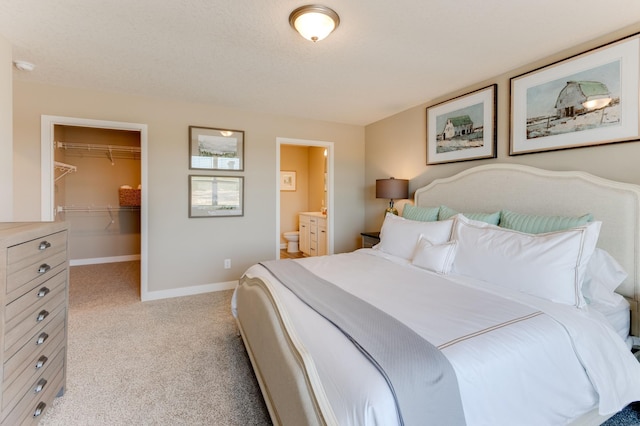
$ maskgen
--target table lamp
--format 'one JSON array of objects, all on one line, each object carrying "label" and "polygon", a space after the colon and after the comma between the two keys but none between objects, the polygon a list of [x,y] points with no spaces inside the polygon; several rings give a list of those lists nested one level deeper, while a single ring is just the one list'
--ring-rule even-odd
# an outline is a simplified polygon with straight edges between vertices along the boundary
[{"label": "table lamp", "polygon": [[394,199],[408,199],[408,180],[404,179],[396,179],[392,177],[388,179],[376,179],[376,198],[385,198],[390,200],[389,205],[385,212],[385,216],[387,212],[398,215],[398,211],[394,206]]}]

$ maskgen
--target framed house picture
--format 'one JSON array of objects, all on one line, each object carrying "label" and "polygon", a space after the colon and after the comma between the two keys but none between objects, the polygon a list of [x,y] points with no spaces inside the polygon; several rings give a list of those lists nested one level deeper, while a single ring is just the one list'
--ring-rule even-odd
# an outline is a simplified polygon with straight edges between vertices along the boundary
[{"label": "framed house picture", "polygon": [[244,131],[236,130],[201,127],[189,126],[189,169],[242,171],[244,169]]},{"label": "framed house picture", "polygon": [[189,175],[189,218],[215,217],[234,216],[244,216],[243,201],[244,178],[235,176],[213,176]]},{"label": "framed house picture", "polygon": [[427,165],[446,163],[496,157],[496,119],[497,86],[495,84],[427,108]]},{"label": "framed house picture", "polygon": [[637,140],[639,136],[639,117],[640,41],[639,36],[635,35],[527,73],[511,79],[511,120],[510,155],[516,155]]},{"label": "framed house picture", "polygon": [[296,191],[296,171],[280,171],[280,191]]}]

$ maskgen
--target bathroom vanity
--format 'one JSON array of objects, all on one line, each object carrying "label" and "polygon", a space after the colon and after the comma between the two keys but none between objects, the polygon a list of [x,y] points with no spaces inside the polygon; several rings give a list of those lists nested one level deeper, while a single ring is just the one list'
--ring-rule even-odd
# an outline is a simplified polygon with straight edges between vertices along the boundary
[{"label": "bathroom vanity", "polygon": [[326,216],[320,212],[304,212],[299,214],[299,250],[307,256],[319,256],[327,254],[327,221]]}]

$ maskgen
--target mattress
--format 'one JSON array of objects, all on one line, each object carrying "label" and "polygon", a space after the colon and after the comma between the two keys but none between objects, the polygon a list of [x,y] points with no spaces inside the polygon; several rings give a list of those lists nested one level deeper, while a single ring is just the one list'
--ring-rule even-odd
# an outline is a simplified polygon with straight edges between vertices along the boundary
[{"label": "mattress", "polygon": [[[443,277],[408,265],[400,259],[372,250],[359,250],[353,253],[297,260],[313,272],[396,317],[443,351],[456,371],[468,425],[518,424],[522,425],[567,424],[600,404],[601,415],[611,413],[640,398],[640,386],[628,381],[629,371],[640,368],[611,326],[602,315],[581,311],[578,319],[573,317],[575,309],[521,294],[503,294],[504,290],[463,277]],[[259,277],[282,304],[293,325],[289,333],[295,334],[306,351],[312,354],[314,366],[322,382],[322,390],[330,402],[339,425],[395,425],[398,418],[396,407],[388,386],[380,374],[344,336],[288,290],[276,282],[264,268],[256,264],[246,272],[247,277]],[[615,381],[625,384],[613,390]],[[614,318],[622,317],[619,309]],[[590,339],[576,338],[588,335]]]}]

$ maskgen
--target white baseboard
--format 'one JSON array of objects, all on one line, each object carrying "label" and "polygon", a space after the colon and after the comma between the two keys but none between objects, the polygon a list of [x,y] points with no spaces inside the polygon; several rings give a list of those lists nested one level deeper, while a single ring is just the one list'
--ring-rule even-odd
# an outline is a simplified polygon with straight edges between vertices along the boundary
[{"label": "white baseboard", "polygon": [[280,246],[281,251],[282,249],[286,249],[288,245],[286,244],[288,243],[281,243]]},{"label": "white baseboard", "polygon": [[149,301],[169,298],[186,296],[233,289],[237,286],[238,281],[231,281],[227,282],[213,283],[203,285],[156,291],[146,292],[142,294],[141,301]]},{"label": "white baseboard", "polygon": [[141,258],[140,254],[135,255],[128,255],[96,258],[76,259],[72,259],[68,262],[70,266],[76,266],[97,264],[110,263],[122,262],[140,260]]},{"label": "white baseboard", "polygon": [[[141,301],[149,301],[200,294],[218,291],[223,291],[233,289],[237,286],[238,281],[233,281],[214,283],[166,290],[142,292]],[[126,255],[124,256],[118,256],[99,258],[73,259],[69,261],[69,266],[77,266],[97,264],[131,261],[140,260],[141,255]]]}]

